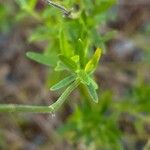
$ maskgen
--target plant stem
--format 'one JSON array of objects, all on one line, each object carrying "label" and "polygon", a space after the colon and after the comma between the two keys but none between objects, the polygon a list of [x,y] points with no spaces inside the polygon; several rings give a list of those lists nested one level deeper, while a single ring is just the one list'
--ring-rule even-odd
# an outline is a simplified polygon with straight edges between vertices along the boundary
[{"label": "plant stem", "polygon": [[12,104],[1,104],[0,107],[0,112],[6,112],[4,113],[8,112],[12,113],[17,112],[27,112],[31,113],[29,112],[36,113],[47,113],[52,112],[52,108],[51,108],[47,106],[34,106],[26,105]]},{"label": "plant stem", "polygon": [[66,99],[74,89],[78,86],[80,82],[77,80],[75,81],[69,86],[68,87],[59,98],[56,102],[49,106],[36,106],[26,105],[10,104],[0,104],[0,112],[8,112],[12,113],[19,112],[34,113],[49,113],[54,112],[59,109],[61,105],[65,102]]},{"label": "plant stem", "polygon": [[56,3],[51,1],[52,0],[46,0],[47,3],[52,6],[59,9],[60,10],[67,16],[72,12],[69,11],[64,7]]}]

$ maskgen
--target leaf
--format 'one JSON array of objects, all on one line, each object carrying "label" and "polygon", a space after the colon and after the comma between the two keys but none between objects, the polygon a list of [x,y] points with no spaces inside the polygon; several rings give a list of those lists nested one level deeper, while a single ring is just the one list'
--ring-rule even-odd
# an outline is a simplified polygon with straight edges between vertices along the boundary
[{"label": "leaf", "polygon": [[54,91],[64,87],[70,84],[71,83],[75,80],[75,75],[70,75],[72,76],[69,76],[65,78],[53,86],[52,86],[50,90]]},{"label": "leaf", "polygon": [[60,46],[61,52],[62,54],[66,55],[67,51],[66,53],[66,46],[65,48],[66,42],[65,36],[66,37],[64,34],[64,31],[61,29],[60,28],[59,39]]},{"label": "leaf", "polygon": [[98,90],[98,86],[96,82],[90,77],[90,82],[96,90],[97,88]]},{"label": "leaf", "polygon": [[35,8],[37,1],[38,0],[30,0],[29,3],[30,9],[33,10]]},{"label": "leaf", "polygon": [[71,46],[68,41],[69,41],[68,38],[68,36],[66,36],[66,31],[64,31],[63,27],[61,30],[60,28],[59,35],[59,41],[61,53],[62,54],[66,56],[71,56],[73,53],[74,52],[70,50],[72,49]]},{"label": "leaf", "polygon": [[86,64],[85,69],[86,72],[89,73],[93,72],[95,69],[101,56],[101,54],[102,50],[99,48],[97,48],[91,60]]},{"label": "leaf", "polygon": [[91,84],[87,85],[87,87],[89,94],[94,102],[98,103],[98,96],[94,86],[92,85],[94,84]]},{"label": "leaf", "polygon": [[77,71],[80,67],[79,60],[79,55],[75,55],[70,58],[76,63],[77,67],[77,69],[76,69]]},{"label": "leaf", "polygon": [[76,63],[80,62],[79,61],[79,55],[74,55],[74,56],[70,58]]},{"label": "leaf", "polygon": [[77,69],[77,64],[70,58],[63,55],[59,55],[59,58],[64,65],[69,69],[75,72]]},{"label": "leaf", "polygon": [[55,66],[55,62],[56,63],[54,58],[51,58],[42,54],[34,52],[27,52],[26,55],[27,57],[41,64],[43,64],[49,66]]},{"label": "leaf", "polygon": [[60,71],[67,70],[66,66],[60,61],[58,61],[56,68],[55,66],[55,71]]},{"label": "leaf", "polygon": [[103,36],[103,41],[105,42],[111,40],[117,33],[117,31],[113,30],[111,31],[110,31]]},{"label": "leaf", "polygon": [[84,66],[84,58],[85,60],[84,56],[85,58],[84,50],[83,41],[80,39],[78,39],[78,44],[77,42],[78,48],[78,52],[80,64],[80,67],[83,68]]},{"label": "leaf", "polygon": [[20,7],[24,8],[28,8],[28,5],[26,1],[24,0],[16,0],[16,2]]},{"label": "leaf", "polygon": [[82,83],[88,85],[90,84],[90,78],[87,73],[83,70],[80,70],[78,74],[79,77]]}]

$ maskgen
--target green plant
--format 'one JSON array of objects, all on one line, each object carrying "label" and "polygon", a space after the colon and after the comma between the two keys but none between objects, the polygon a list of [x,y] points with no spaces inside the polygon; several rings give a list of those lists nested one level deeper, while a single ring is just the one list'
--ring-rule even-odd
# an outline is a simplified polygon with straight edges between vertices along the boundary
[{"label": "green plant", "polygon": [[[0,111],[3,112],[52,112],[57,110],[62,104],[66,99],[69,94],[81,83],[85,85],[92,99],[96,102],[98,102],[98,97],[96,91],[98,87],[96,83],[93,78],[94,69],[95,70],[102,52],[100,48],[97,48],[90,60],[89,59],[93,52],[93,46],[95,47],[104,46],[104,42],[97,33],[97,30],[94,26],[98,25],[102,19],[99,18],[106,15],[102,14],[114,3],[114,0],[104,2],[105,5],[99,9],[99,5],[100,7],[102,2],[91,3],[90,1],[80,2],[80,10],[76,9],[68,10],[64,7],[54,2],[48,1],[48,3],[57,8],[61,10],[65,16],[63,19],[60,15],[53,13],[53,9],[46,9],[42,12],[36,12],[35,8],[37,1],[35,0],[30,1],[26,0],[20,1],[21,0],[16,0],[17,4],[19,4],[23,11],[17,18],[23,18],[28,16],[28,14],[32,16],[39,21],[43,21],[45,25],[37,29],[45,32],[44,37],[42,36],[43,32],[34,32],[38,34],[33,33],[30,38],[30,41],[39,40],[47,40],[51,34],[50,45],[49,43],[47,47],[43,54],[32,52],[27,52],[27,56],[31,59],[43,64],[53,67],[57,72],[64,71],[70,71],[70,75],[62,80],[51,88],[51,90],[57,90],[66,86],[68,86],[64,92],[57,101],[53,104],[49,106],[35,106],[13,105],[14,104],[6,105],[0,105]],[[66,5],[72,5],[74,4],[66,0]],[[49,18],[54,19],[54,22],[49,22]],[[90,4],[93,7],[89,7]],[[96,36],[97,38],[92,38]],[[51,12],[51,15],[48,13]],[[100,41],[96,40],[100,39]]]},{"label": "green plant", "polygon": [[[115,0],[89,1],[91,0],[66,0],[59,3],[55,3],[51,1],[46,1],[55,8],[47,6],[37,11],[36,8],[37,0],[16,0],[17,5],[21,8],[16,16],[14,20],[19,22],[23,20],[27,21],[32,17],[36,23],[28,40],[28,42],[42,41],[46,41],[46,43],[42,53],[37,53],[34,49],[26,53],[27,57],[41,64],[48,66],[51,72],[55,72],[55,74],[48,75],[47,86],[53,91],[60,90],[64,88],[65,90],[55,103],[49,106],[30,106],[26,105],[4,104],[0,104],[0,112],[25,112],[48,113],[52,113],[60,108],[72,91],[79,86],[79,89],[81,93],[82,101],[78,101],[79,105],[75,104],[74,110],[67,119],[65,123],[58,128],[58,132],[66,138],[68,143],[70,141],[77,150],[76,145],[80,144],[85,146],[87,150],[95,149],[122,150],[124,149],[124,139],[129,136],[133,136],[135,141],[139,136],[150,138],[147,132],[145,123],[149,123],[150,119],[149,116],[150,100],[150,85],[142,83],[132,88],[129,92],[126,97],[122,97],[117,100],[113,98],[112,92],[104,91],[102,92],[101,96],[97,95],[98,86],[94,79],[94,72],[97,68],[98,62],[102,53],[100,47],[105,51],[105,42],[112,38],[113,32],[106,33],[102,36],[100,28],[109,18],[109,11],[107,11],[115,2]],[[5,24],[10,13],[5,6],[0,6],[0,13],[2,17],[1,21]],[[122,127],[127,127],[127,132],[122,131],[119,127],[120,123],[123,119]],[[88,101],[89,95],[96,104]],[[135,132],[134,134],[130,133],[130,126]],[[58,75],[61,74],[60,78],[56,79],[55,75]],[[126,126],[126,117],[130,119]],[[1,139],[4,139],[2,135],[0,133]],[[3,24],[2,24],[1,28],[5,28]],[[72,7],[74,9],[67,9]],[[97,103],[99,98],[101,100]]]},{"label": "green plant", "polygon": [[[133,87],[128,95],[117,100],[113,98],[112,92],[108,91],[104,91],[101,97],[101,101],[97,104],[91,103],[85,103],[79,101],[80,105],[75,105],[75,108],[72,114],[71,113],[64,124],[60,125],[57,130],[60,135],[63,135],[64,138],[72,144],[77,146],[78,145],[84,145],[86,149],[93,149],[124,150],[124,146],[127,147],[133,147],[130,149],[135,149],[136,141],[139,136],[145,140],[145,137],[150,138],[144,125],[150,123],[150,118],[149,116],[150,112],[149,107],[150,109],[150,100],[149,102],[150,97],[149,92],[150,94],[150,84],[141,83]],[[124,131],[120,128],[120,124],[124,129],[132,128],[133,132],[136,131],[133,134],[132,131]],[[128,145],[124,143],[124,139],[126,142],[126,138],[128,140],[132,140],[132,143]],[[120,122],[121,119],[124,122]],[[132,136],[132,139],[128,138]],[[125,123],[127,119],[127,124]]]},{"label": "green plant", "polygon": [[[1,21],[0,26],[0,31],[1,33],[5,32],[9,32],[8,31],[11,25],[12,26],[14,22],[15,21],[11,18],[14,18],[12,17],[15,13],[15,9],[14,4],[7,5],[7,1],[6,3],[5,1],[6,4],[3,5],[1,1],[0,3],[0,23]],[[10,3],[12,3],[11,1]]]},{"label": "green plant", "polygon": [[117,150],[122,150],[121,136],[121,132],[120,132],[117,124],[119,113],[113,110],[113,103],[114,103],[111,92],[106,91],[108,92],[103,92],[103,95],[101,96],[101,100],[98,104],[94,105],[95,104],[80,103],[80,105],[75,107],[75,109],[73,113],[68,117],[66,123],[62,124],[58,129],[58,133],[62,135],[63,135],[63,137],[68,139],[69,142],[74,144],[76,145],[81,144],[85,145],[85,148],[89,150],[91,149],[95,150],[96,149]]}]

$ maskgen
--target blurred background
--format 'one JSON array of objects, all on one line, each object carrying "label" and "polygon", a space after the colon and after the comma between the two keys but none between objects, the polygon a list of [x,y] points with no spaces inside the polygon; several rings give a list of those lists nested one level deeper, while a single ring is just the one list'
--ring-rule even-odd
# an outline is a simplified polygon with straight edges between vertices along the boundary
[{"label": "blurred background", "polygon": [[[83,8],[89,12],[97,9],[97,20],[92,25],[91,33],[95,27],[98,34],[94,33],[93,36],[99,44],[93,44],[93,47],[100,45],[104,50],[102,58],[95,74],[95,79],[99,86],[99,104],[94,104],[93,102],[89,102],[89,98],[84,91],[77,89],[72,93],[67,102],[59,111],[54,114],[41,114],[21,113],[17,114],[7,113],[0,113],[0,150],[94,150],[150,150],[150,49],[150,0],[122,0],[118,1],[112,0],[98,0],[105,3],[99,7],[94,3],[99,3],[95,0],[86,0],[82,1],[78,0],[63,0],[56,1],[69,8],[74,7],[78,10]],[[53,69],[37,63],[28,59],[25,54],[29,50],[40,52],[48,51],[50,54],[53,47],[57,48],[57,31],[59,20],[62,16],[60,11],[49,6],[42,0],[0,0],[0,103],[28,104],[35,105],[48,105],[54,102],[62,92],[51,92],[49,89],[50,86],[60,79],[61,74],[55,73]]]}]

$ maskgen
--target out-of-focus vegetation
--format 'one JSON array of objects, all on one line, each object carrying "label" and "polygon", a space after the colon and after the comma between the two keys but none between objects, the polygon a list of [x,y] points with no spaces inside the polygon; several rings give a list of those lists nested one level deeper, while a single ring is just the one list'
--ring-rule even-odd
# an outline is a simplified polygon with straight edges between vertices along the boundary
[{"label": "out-of-focus vegetation", "polygon": [[14,22],[15,23],[12,18],[11,20],[10,18],[14,15],[16,14],[11,14],[15,11],[12,9],[14,9],[13,5],[5,5],[7,6],[0,4],[0,22],[1,20],[0,27],[0,31],[3,32],[7,32],[11,26],[11,24],[12,26]]},{"label": "out-of-focus vegetation", "polygon": [[[2,34],[0,36],[0,50],[1,54],[0,59],[0,99],[1,103],[18,103],[49,104],[49,99],[56,99],[60,93],[53,93],[47,90],[52,85],[69,74],[66,71],[53,73],[53,69],[43,67],[26,59],[25,52],[31,50],[43,58],[49,58],[46,62],[42,61],[42,63],[54,66],[55,70],[59,68],[60,63],[58,57],[60,53],[70,58],[75,54],[77,54],[79,49],[78,40],[82,40],[84,49],[87,54],[86,62],[94,52],[96,47],[101,47],[103,51],[102,61],[98,66],[96,71],[95,78],[100,88],[98,92],[99,94],[99,103],[95,104],[89,100],[89,96],[83,86],[81,85],[77,92],[74,92],[68,99],[70,103],[55,114],[51,114],[51,119],[46,115],[40,115],[34,116],[30,114],[16,115],[10,115],[0,114],[0,149],[67,149],[71,150],[76,149],[95,150],[99,149],[106,150],[150,150],[148,142],[150,137],[150,120],[149,116],[150,104],[150,97],[149,54],[149,15],[150,4],[144,3],[140,4],[136,4],[125,1],[120,4],[113,0],[92,1],[88,0],[78,1],[80,0],[67,0],[59,1],[60,4],[64,6],[69,10],[73,7],[73,19],[65,17],[61,11],[48,5],[42,1],[32,0],[22,0],[10,1],[0,2],[0,30]],[[19,38],[15,36],[18,32]],[[15,50],[17,46],[20,50]]]},{"label": "out-of-focus vegetation", "polygon": [[[74,107],[76,108],[74,112],[68,119],[67,123],[60,128],[59,129],[59,133],[65,135],[65,138],[69,138],[72,143],[83,143],[87,145],[87,149],[99,149],[97,148],[106,149],[112,149],[119,150],[124,149],[122,145],[125,138],[129,138],[130,140],[134,140],[134,138],[138,138],[142,135],[148,136],[144,129],[144,125],[149,119],[149,109],[150,105],[149,100],[150,85],[140,84],[133,89],[130,94],[122,99],[119,99],[115,102],[112,97],[112,93],[108,92],[104,92],[98,105],[95,106],[83,103],[81,103],[81,107]],[[130,120],[133,124],[129,124]],[[131,148],[136,149],[132,145]],[[132,135],[132,139],[130,139]]]}]

